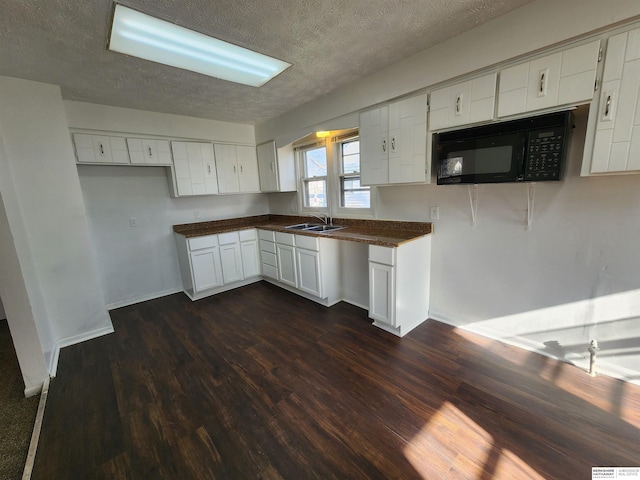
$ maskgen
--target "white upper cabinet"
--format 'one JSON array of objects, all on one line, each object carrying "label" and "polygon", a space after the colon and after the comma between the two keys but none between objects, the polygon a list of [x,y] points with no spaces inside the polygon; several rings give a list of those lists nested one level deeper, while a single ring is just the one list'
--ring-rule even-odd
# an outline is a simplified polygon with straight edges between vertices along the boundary
[{"label": "white upper cabinet", "polygon": [[239,192],[259,192],[260,190],[259,175],[256,150],[255,146],[243,146],[237,145],[236,150],[239,173]]},{"label": "white upper cabinet", "polygon": [[109,136],[88,134],[74,133],[73,137],[76,153],[78,163],[96,163],[119,164],[129,164],[130,161],[125,138]]},{"label": "white upper cabinet", "polygon": [[361,184],[366,185],[379,185],[393,183],[402,183],[423,182],[427,180],[426,171],[426,130],[427,94],[404,99],[360,114],[360,138]]},{"label": "white upper cabinet", "polygon": [[169,141],[165,140],[160,140],[133,138],[127,138],[127,143],[132,164],[172,165],[172,160],[171,149]]},{"label": "white upper cabinet", "polygon": [[389,184],[401,183],[424,182],[426,178],[426,134],[427,112],[427,94],[394,102],[389,107]]},{"label": "white upper cabinet", "polygon": [[173,153],[173,161],[174,165],[173,172],[175,179],[175,192],[176,196],[185,196],[209,194],[218,194],[218,187],[216,169],[213,147],[212,143],[196,142],[177,142],[175,141],[170,143]]},{"label": "white upper cabinet", "polygon": [[[595,127],[595,131],[588,132],[581,175],[635,171],[640,174],[640,28],[613,36],[608,41],[600,95],[597,103],[593,102],[589,120],[589,128]],[[591,112],[597,113],[595,119]],[[591,149],[590,139],[594,142]]]},{"label": "white upper cabinet", "polygon": [[360,124],[359,129],[360,141],[361,185],[381,185],[389,183],[389,169],[388,136],[389,126],[388,122],[389,108],[387,105],[360,113]]},{"label": "white upper cabinet", "polygon": [[429,131],[433,132],[442,129],[475,123],[494,119],[497,73],[487,75],[436,90],[430,93]]},{"label": "white upper cabinet", "polygon": [[498,102],[498,116],[501,117],[559,106],[591,101],[594,93],[596,73],[600,49],[600,40],[575,47],[553,54],[501,70],[500,75]]},{"label": "white upper cabinet", "polygon": [[260,190],[257,160],[255,147],[223,144],[215,144],[214,147],[218,179],[219,193],[228,193],[259,192]]},{"label": "white upper cabinet", "polygon": [[259,173],[260,192],[275,192],[296,191],[296,184],[294,154],[292,145],[277,149],[274,141],[269,141],[256,147]]}]

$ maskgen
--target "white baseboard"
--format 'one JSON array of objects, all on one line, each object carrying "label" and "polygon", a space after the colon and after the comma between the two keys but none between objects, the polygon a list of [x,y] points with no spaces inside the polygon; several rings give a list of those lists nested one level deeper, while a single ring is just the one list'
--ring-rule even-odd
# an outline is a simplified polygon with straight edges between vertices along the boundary
[{"label": "white baseboard", "polygon": [[47,377],[44,382],[41,388],[41,394],[33,430],[30,442],[28,453],[23,472],[22,480],[30,480],[33,468],[43,421],[45,407],[48,395],[50,377]]},{"label": "white baseboard", "polygon": [[60,339],[56,343],[53,352],[51,363],[49,366],[49,373],[52,378],[56,376],[60,349],[69,346],[73,345],[105,335],[109,334],[114,332],[113,326],[109,324],[109,326],[96,329],[91,331]]},{"label": "white baseboard", "polygon": [[183,291],[180,287],[175,289],[171,289],[147,295],[137,297],[130,299],[125,300],[111,303],[106,305],[107,309],[110,310],[127,306],[162,297],[181,292]]},{"label": "white baseboard", "polygon": [[[525,338],[517,336],[508,337],[504,337],[504,333],[496,330],[475,324],[465,324],[449,316],[436,312],[430,311],[428,316],[432,319],[500,342],[570,364],[586,372],[589,370],[589,359],[585,356],[580,355],[576,353],[570,353],[563,357],[558,357],[550,353],[544,344]],[[628,382],[633,384],[640,385],[640,373],[635,371],[606,362],[606,360],[598,359],[597,364],[597,373]]]}]

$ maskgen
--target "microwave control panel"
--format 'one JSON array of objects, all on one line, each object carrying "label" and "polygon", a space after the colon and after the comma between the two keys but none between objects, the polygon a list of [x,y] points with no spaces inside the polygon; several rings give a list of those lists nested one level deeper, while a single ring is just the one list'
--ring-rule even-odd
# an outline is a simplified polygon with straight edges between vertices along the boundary
[{"label": "microwave control panel", "polygon": [[524,181],[529,181],[560,180],[564,155],[565,141],[565,128],[559,127],[529,132],[524,175]]}]

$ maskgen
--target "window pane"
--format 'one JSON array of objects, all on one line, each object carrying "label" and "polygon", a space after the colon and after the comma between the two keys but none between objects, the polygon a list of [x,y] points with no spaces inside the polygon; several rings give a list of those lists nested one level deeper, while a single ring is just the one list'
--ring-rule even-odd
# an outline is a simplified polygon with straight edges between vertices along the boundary
[{"label": "window pane", "polygon": [[323,147],[311,149],[305,151],[305,167],[306,177],[327,176],[327,168],[326,147]]},{"label": "window pane", "polygon": [[326,180],[313,180],[305,182],[306,186],[306,199],[308,207],[327,207],[326,188]]},{"label": "window pane", "polygon": [[342,173],[359,173],[360,169],[359,146],[359,141],[350,141],[352,142],[342,143]]},{"label": "window pane", "polygon": [[346,208],[370,208],[370,191],[369,187],[362,187],[360,184],[360,177],[346,177],[342,179],[341,189],[342,193],[342,206]]}]

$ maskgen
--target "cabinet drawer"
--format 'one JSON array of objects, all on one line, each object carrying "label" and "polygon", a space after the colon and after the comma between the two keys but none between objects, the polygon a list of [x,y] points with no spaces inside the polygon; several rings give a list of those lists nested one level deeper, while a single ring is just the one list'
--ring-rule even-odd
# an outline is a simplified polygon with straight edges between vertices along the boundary
[{"label": "cabinet drawer", "polygon": [[220,245],[232,244],[240,242],[239,241],[239,237],[238,232],[226,232],[228,233],[224,233],[218,234],[218,241]]},{"label": "cabinet drawer", "polygon": [[210,235],[206,236],[189,238],[188,241],[189,250],[191,251],[206,248],[214,247],[218,245],[217,235]]},{"label": "cabinet drawer", "polygon": [[263,263],[266,264],[273,266],[273,267],[277,267],[277,258],[275,254],[274,253],[262,251],[261,254],[261,258]]},{"label": "cabinet drawer", "polygon": [[274,231],[262,230],[258,230],[258,237],[262,240],[266,240],[271,242],[275,242],[275,233]]},{"label": "cabinet drawer", "polygon": [[285,245],[293,246],[295,245],[294,240],[294,235],[292,234],[280,232],[275,232],[275,236],[276,240],[277,243]]},{"label": "cabinet drawer", "polygon": [[319,238],[315,237],[299,235],[295,235],[295,246],[306,249],[315,251],[319,251]]},{"label": "cabinet drawer", "polygon": [[278,278],[278,272],[277,267],[276,267],[263,263],[262,266],[262,272],[263,276],[272,278],[277,280]]},{"label": "cabinet drawer", "polygon": [[392,266],[395,265],[395,248],[377,246],[375,245],[369,245],[369,261],[383,264]]},{"label": "cabinet drawer", "polygon": [[275,254],[276,250],[275,243],[261,239],[260,242],[260,250],[264,252],[267,252]]},{"label": "cabinet drawer", "polygon": [[237,233],[239,233],[240,241],[245,241],[256,240],[256,230],[254,229],[247,229],[245,230],[241,230]]}]

